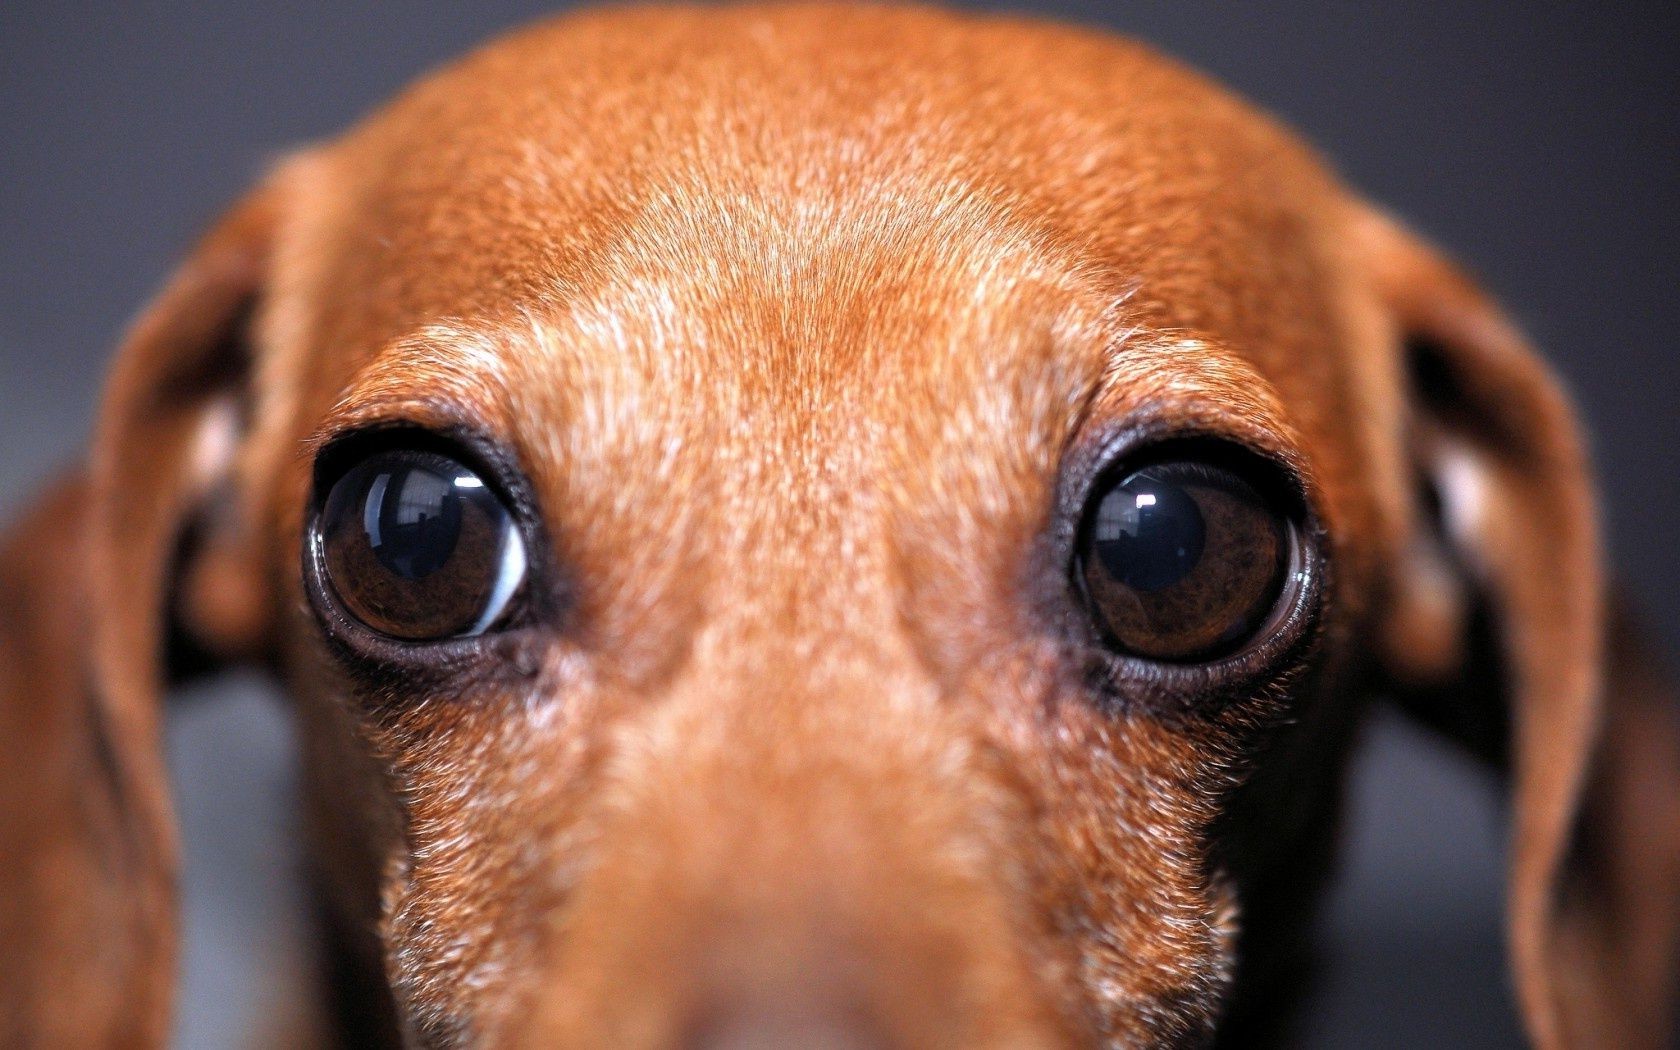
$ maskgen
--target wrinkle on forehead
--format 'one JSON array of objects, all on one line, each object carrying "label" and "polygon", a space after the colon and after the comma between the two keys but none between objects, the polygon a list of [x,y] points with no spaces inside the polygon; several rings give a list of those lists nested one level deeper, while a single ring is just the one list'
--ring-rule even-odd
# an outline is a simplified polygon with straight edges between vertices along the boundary
[{"label": "wrinkle on forehead", "polygon": [[[333,148],[333,214],[312,225],[317,376],[361,371],[351,387],[314,380],[316,406],[425,400],[398,388],[429,383],[489,415],[568,506],[611,498],[630,516],[634,482],[712,483],[754,522],[766,508],[749,491],[775,477],[791,514],[832,514],[839,480],[878,475],[885,454],[974,475],[926,479],[987,503],[1014,500],[1020,479],[1046,473],[1126,330],[1120,302],[1135,290],[1133,321],[1240,346],[1273,376],[1302,355],[1306,258],[1317,178],[1288,139],[1194,78],[1137,50],[1058,35],[1059,63],[996,49],[983,22],[963,31],[974,62],[922,61],[912,39],[900,55],[859,22],[869,45],[835,49],[752,15],[730,35],[711,19],[654,19],[631,39],[585,19],[562,35],[539,29],[423,84]],[[1044,93],[1013,91],[1014,76],[1031,68]],[[1157,110],[1139,100],[1169,95],[1196,103]],[[498,356],[502,376],[472,362]],[[932,465],[933,448],[959,457]]]},{"label": "wrinkle on forehead", "polygon": [[590,258],[537,294],[524,296],[479,318],[432,324],[390,345],[363,369],[333,415],[353,419],[375,404],[395,406],[449,395],[490,411],[539,459],[563,459],[574,467],[618,449],[685,444],[703,436],[714,450],[786,454],[793,443],[843,440],[853,452],[873,444],[881,428],[959,410],[1019,438],[1022,420],[1062,411],[1100,376],[1105,288],[1070,252],[1010,216],[997,203],[969,190],[884,187],[861,198],[738,195],[691,187],[658,193]]},{"label": "wrinkle on forehead", "polygon": [[[1047,473],[1083,413],[1118,414],[1146,403],[1203,403],[1210,426],[1231,415],[1261,435],[1289,435],[1279,398],[1236,351],[1191,334],[1150,330],[1134,339],[1126,303],[1142,282],[1016,215],[1005,200],[978,187],[905,175],[838,194],[790,176],[782,187],[746,186],[692,174],[640,194],[641,204],[598,240],[599,249],[470,318],[433,322],[385,347],[358,375],[323,430],[408,412],[425,424],[428,412],[452,401],[519,449],[532,469],[588,489],[587,475],[609,477],[669,480],[678,458],[733,464],[716,481],[778,478],[786,501],[802,513],[833,501],[821,478],[876,475],[896,450],[983,475],[970,493],[981,502],[1013,495],[1008,472]],[[1293,443],[1285,436],[1263,443],[1282,452]]]}]

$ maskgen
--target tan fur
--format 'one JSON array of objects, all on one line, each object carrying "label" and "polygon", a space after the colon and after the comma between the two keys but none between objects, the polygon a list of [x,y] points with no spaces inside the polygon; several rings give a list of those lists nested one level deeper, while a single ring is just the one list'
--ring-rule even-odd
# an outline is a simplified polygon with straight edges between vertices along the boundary
[{"label": "tan fur", "polygon": [[[383,1034],[435,1045],[732,1046],[745,1031],[818,1046],[1191,1045],[1281,1032],[1269,991],[1289,984],[1292,939],[1325,869],[1337,778],[1367,696],[1396,687],[1425,712],[1510,701],[1512,962],[1530,1035],[1539,1046],[1658,1046],[1675,968],[1672,828],[1619,831],[1675,805],[1673,748],[1604,714],[1603,609],[1589,482],[1575,427],[1552,380],[1480,294],[1345,190],[1288,133],[1193,74],[1135,44],[1017,20],[850,6],[627,9],[570,17],[507,37],[418,85],[343,138],[307,151],[222,223],[132,335],[112,376],[87,482],[16,535],[6,593],[1,722],[38,743],[0,761],[35,792],[3,801],[7,840],[42,843],[5,867],[0,997],[20,1039],[49,1045],[157,1044],[167,1030],[176,856],[156,736],[165,613],[202,649],[271,665],[297,698],[309,841],[342,972],[376,975],[380,993],[348,1009]],[[1299,478],[1321,530],[1326,576],[1315,637],[1242,698],[1173,714],[1171,694],[1118,701],[1091,686],[1047,552],[1066,470],[1105,434],[1145,423],[1266,453]],[[493,670],[418,681],[373,674],[327,644],[301,584],[299,557],[312,454],[346,429],[382,422],[472,428],[515,454],[541,509],[563,611],[553,629],[498,640]],[[1485,505],[1462,534],[1434,539],[1415,494],[1416,472],[1469,463]],[[1649,773],[1579,810],[1600,733],[1635,748]],[[1502,687],[1470,681],[1466,610],[1480,594],[1498,614]],[[1411,386],[1407,340],[1424,340],[1454,373],[1450,405]],[[221,459],[204,420],[240,401],[245,430]],[[1644,976],[1636,994],[1617,959],[1637,939]],[[65,519],[89,524],[87,547],[68,547]]]}]

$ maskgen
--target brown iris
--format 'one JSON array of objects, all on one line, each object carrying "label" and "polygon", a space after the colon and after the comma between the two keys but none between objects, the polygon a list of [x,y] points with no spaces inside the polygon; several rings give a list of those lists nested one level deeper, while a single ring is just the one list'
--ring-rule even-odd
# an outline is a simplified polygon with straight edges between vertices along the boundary
[{"label": "brown iris", "polygon": [[346,472],[331,488],[319,517],[319,541],[327,583],[345,610],[370,628],[397,639],[416,641],[480,634],[495,623],[521,585],[526,565],[523,544],[509,511],[478,474],[452,458],[427,451],[395,450],[375,454]]},{"label": "brown iris", "polygon": [[1080,541],[1077,570],[1098,625],[1112,646],[1136,656],[1165,661],[1190,662],[1216,658],[1239,650],[1268,625],[1288,582],[1295,558],[1295,523],[1235,472],[1212,464],[1186,460],[1163,462],[1121,476],[1097,493]]}]

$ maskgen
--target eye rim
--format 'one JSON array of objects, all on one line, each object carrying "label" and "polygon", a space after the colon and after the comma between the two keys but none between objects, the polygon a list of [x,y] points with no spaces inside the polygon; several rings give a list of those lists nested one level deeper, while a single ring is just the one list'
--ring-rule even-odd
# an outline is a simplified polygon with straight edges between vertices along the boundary
[{"label": "eye rim", "polygon": [[[1058,527],[1054,542],[1074,642],[1094,683],[1116,703],[1139,699],[1165,710],[1182,710],[1186,703],[1232,698],[1294,665],[1314,640],[1329,575],[1325,534],[1304,478],[1286,450],[1223,433],[1199,429],[1161,427],[1145,422],[1111,432],[1071,456],[1059,497]],[[1229,653],[1194,662],[1165,661],[1131,653],[1111,643],[1083,582],[1081,544],[1107,486],[1148,468],[1186,461],[1212,466],[1232,473],[1289,518],[1293,562],[1270,614],[1252,638]]]},{"label": "eye rim", "polygon": [[[306,598],[329,643],[345,657],[371,668],[413,673],[453,671],[510,648],[526,649],[533,631],[553,625],[563,603],[553,584],[556,576],[532,489],[514,454],[495,439],[463,425],[436,429],[401,420],[368,424],[330,438],[315,456],[310,494],[302,530],[304,591]],[[347,609],[330,581],[321,518],[334,485],[376,456],[403,451],[451,459],[475,474],[507,511],[525,551],[525,577],[495,620],[480,633],[407,640],[378,630]]]}]

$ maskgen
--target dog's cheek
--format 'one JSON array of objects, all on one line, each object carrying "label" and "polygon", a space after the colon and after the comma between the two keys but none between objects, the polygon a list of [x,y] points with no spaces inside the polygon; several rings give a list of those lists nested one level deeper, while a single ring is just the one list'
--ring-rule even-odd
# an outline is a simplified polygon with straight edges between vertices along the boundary
[{"label": "dog's cheek", "polygon": [[554,729],[557,720],[577,729],[577,703],[564,719],[555,713],[553,699],[522,710],[517,699],[508,698],[519,715],[511,718],[465,719],[451,730],[448,746],[418,748],[404,756],[399,775],[407,801],[407,847],[404,861],[388,883],[385,914],[390,963],[399,998],[419,1032],[441,1046],[501,1026],[531,993],[527,977],[543,972],[540,956],[552,925],[589,861],[592,808],[586,803],[594,758],[584,736]]},{"label": "dog's cheek", "polygon": [[379,934],[372,947],[407,1037],[423,1046],[469,1045],[526,995],[519,975],[537,972],[535,946],[586,861],[591,725],[597,708],[591,690],[552,667],[522,683],[495,682],[395,695],[386,687],[316,658],[302,666],[326,667],[304,691],[306,764],[313,837],[338,844],[324,852],[337,871],[323,873],[351,920]]},{"label": "dog's cheek", "polygon": [[1199,1045],[1212,1033],[1232,982],[1238,917],[1235,892],[1209,859],[1208,830],[1215,819],[1229,764],[1208,741],[1212,731],[1169,727],[1145,714],[1117,713],[1080,695],[1055,703],[1051,723],[1027,752],[1015,752],[1042,801],[1043,869],[1039,877],[1040,909],[1067,940],[1084,1009],[1106,1045]]},{"label": "dog's cheek", "polygon": [[993,653],[1016,653],[1017,659],[998,657],[964,680],[961,710],[973,712],[985,762],[976,772],[1015,802],[1003,812],[1019,814],[1004,865],[1022,869],[1010,882],[1025,896],[1047,948],[1041,956],[1066,974],[1067,1008],[1103,1046],[1202,1046],[1212,1034],[1233,987],[1239,916],[1237,887],[1213,856],[1213,833],[1230,794],[1248,770],[1243,755],[1276,720],[1277,698],[1234,702],[1215,717],[1186,712],[1169,719],[1159,705],[1129,703],[1089,685],[1078,657],[1048,643],[1031,651],[999,643]]}]

